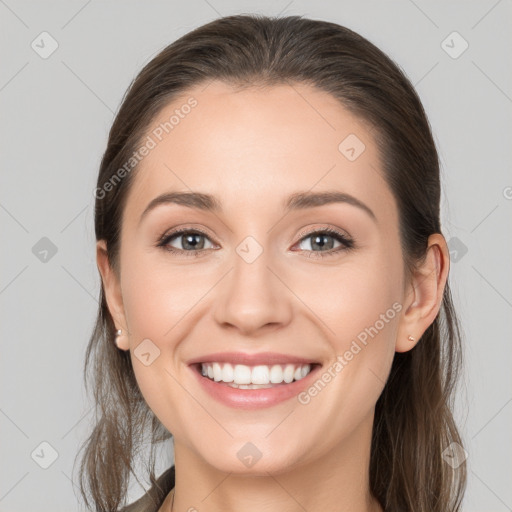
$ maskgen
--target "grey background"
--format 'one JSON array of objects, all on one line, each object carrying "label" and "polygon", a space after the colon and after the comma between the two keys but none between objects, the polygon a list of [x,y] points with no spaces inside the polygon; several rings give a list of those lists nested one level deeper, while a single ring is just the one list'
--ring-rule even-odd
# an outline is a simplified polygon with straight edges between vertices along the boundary
[{"label": "grey background", "polygon": [[[416,85],[432,125],[442,163],[444,233],[452,250],[451,286],[465,333],[466,369],[463,386],[458,395],[457,415],[469,455],[469,479],[464,508],[468,512],[512,510],[512,451],[510,435],[512,421],[511,350],[512,288],[510,223],[512,206],[511,139],[512,75],[510,61],[512,6],[510,0],[452,1],[403,0],[390,2],[350,1],[333,2],[192,0],[188,2],[96,1],[44,1],[0,0],[1,67],[0,71],[1,143],[0,213],[2,244],[0,291],[2,357],[0,371],[0,511],[68,511],[79,510],[73,462],[79,446],[89,432],[93,415],[83,387],[82,372],[84,353],[96,314],[99,279],[94,257],[93,203],[96,175],[112,119],[132,78],[159,50],[188,31],[219,16],[237,13],[298,14],[343,24],[371,40],[394,59]],[[45,60],[30,45],[45,30],[58,42],[58,49]],[[459,52],[463,41],[446,37],[456,30],[470,46],[455,59],[444,50]],[[52,449],[40,443],[47,441],[59,456],[46,470],[40,465],[51,462]],[[171,454],[163,454],[158,468],[168,467]],[[131,486],[133,499],[144,493],[140,485]],[[46,236],[58,252],[51,252]]]}]

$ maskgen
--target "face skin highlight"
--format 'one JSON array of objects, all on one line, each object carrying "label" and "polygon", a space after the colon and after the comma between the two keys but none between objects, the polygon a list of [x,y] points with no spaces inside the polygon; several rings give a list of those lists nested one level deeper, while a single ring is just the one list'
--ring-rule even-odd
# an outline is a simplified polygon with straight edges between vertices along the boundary
[{"label": "face skin highlight", "polygon": [[[176,472],[174,510],[247,511],[349,510],[357,512],[382,510],[369,491],[369,457],[374,407],[387,379],[395,353],[410,350],[425,331],[439,311],[450,262],[444,238],[439,234],[431,235],[426,259],[411,280],[406,280],[399,236],[397,204],[383,177],[379,156],[370,128],[327,93],[301,84],[237,90],[225,83],[216,82],[189,90],[162,110],[151,128],[163,122],[192,95],[198,105],[140,162],[124,209],[120,249],[120,276],[110,269],[103,240],[97,243],[97,258],[109,307],[116,326],[129,334],[121,338],[121,349],[130,350],[136,378],[146,402],[174,437]],[[374,324],[396,303],[401,308],[367,343],[306,405],[295,398],[251,411],[221,404],[202,389],[187,362],[213,352],[277,352],[321,362],[320,376],[349,350],[360,333]],[[353,196],[375,214],[348,202],[335,202],[312,207],[284,210],[291,194],[335,191]],[[141,216],[154,198],[171,192],[195,192],[215,196],[220,209],[209,211],[174,203],[161,203]],[[359,158],[351,162],[338,149],[339,143],[353,133],[366,145]],[[133,352],[147,338],[161,351],[158,357],[146,367]],[[262,454],[254,465],[247,467],[236,454],[249,442]],[[196,249],[186,244],[190,237],[178,235],[159,247],[159,239],[175,230],[185,228],[195,234]],[[236,249],[251,236],[250,250],[263,249],[260,255],[249,264]],[[327,228],[351,241],[347,247]],[[314,243],[324,233],[325,248]],[[170,510],[170,494],[161,510]]]}]

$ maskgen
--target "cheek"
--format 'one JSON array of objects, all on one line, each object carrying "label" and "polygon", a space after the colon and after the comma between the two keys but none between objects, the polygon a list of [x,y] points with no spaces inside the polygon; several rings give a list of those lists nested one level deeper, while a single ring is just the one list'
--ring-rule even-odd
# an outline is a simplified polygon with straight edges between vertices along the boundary
[{"label": "cheek", "polygon": [[169,340],[169,333],[174,327],[200,299],[204,292],[200,279],[189,272],[185,272],[177,266],[173,266],[166,262],[165,257],[150,257],[142,253],[125,266],[125,272],[123,278],[123,299],[126,317],[134,342],[144,338],[154,339],[156,343],[165,338]]},{"label": "cheek", "polygon": [[337,270],[329,269],[329,273],[325,273],[324,278],[319,271],[309,279],[309,283],[303,288],[302,296],[308,297],[308,303],[321,320],[329,327],[334,338],[342,340],[355,335],[375,324],[385,314],[385,327],[380,321],[377,326],[379,330],[385,330],[390,323],[396,322],[396,305],[394,310],[392,305],[400,299],[401,281],[398,269],[382,265],[368,258],[367,262],[357,261],[341,267]]},{"label": "cheek", "polygon": [[[182,321],[186,314],[186,309],[190,309],[189,302],[198,300],[196,296],[188,292],[193,286],[180,281],[179,274],[156,264],[142,255],[125,266],[125,277],[123,281],[123,298],[126,317],[130,332],[130,351],[135,377],[141,392],[148,406],[168,430],[179,436],[183,435],[180,417],[187,414],[179,407],[183,402],[183,390],[177,381],[181,380],[177,365],[172,362],[178,358],[177,347],[185,334],[186,322]],[[144,353],[149,353],[148,357],[144,359]]]},{"label": "cheek", "polygon": [[[381,256],[365,258],[340,268],[339,272],[331,272],[328,279],[323,279],[317,275],[314,288],[310,287],[307,303],[325,326],[324,331],[329,340],[333,353],[333,359],[337,356],[342,356],[347,365],[343,373],[353,375],[353,379],[358,379],[365,374],[374,373],[377,379],[385,381],[391,365],[394,354],[397,328],[402,306],[400,302],[402,284],[399,264],[392,263],[391,259],[386,260]],[[369,370],[361,372],[362,367]]]}]

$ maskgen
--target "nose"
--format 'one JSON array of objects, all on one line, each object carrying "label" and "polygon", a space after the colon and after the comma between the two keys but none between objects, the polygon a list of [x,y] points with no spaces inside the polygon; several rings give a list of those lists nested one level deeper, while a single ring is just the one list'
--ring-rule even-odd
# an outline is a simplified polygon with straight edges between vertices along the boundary
[{"label": "nose", "polygon": [[290,323],[293,312],[293,294],[286,285],[286,279],[275,267],[265,250],[253,261],[246,259],[242,251],[233,255],[233,267],[220,284],[215,303],[214,319],[223,328],[237,329],[240,334],[256,336],[259,331],[282,328]]}]

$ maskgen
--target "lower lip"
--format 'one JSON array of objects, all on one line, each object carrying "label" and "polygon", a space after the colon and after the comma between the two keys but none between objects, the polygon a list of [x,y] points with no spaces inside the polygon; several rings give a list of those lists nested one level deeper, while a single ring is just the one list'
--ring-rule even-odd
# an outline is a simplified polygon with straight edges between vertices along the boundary
[{"label": "lower lip", "polygon": [[205,391],[218,401],[228,406],[243,409],[255,409],[272,406],[287,400],[296,396],[306,388],[311,385],[321,367],[320,365],[315,365],[307,376],[297,381],[287,384],[278,384],[271,388],[251,389],[242,389],[230,387],[225,383],[214,381],[202,375],[200,371],[200,365],[189,366],[193,372]]}]

